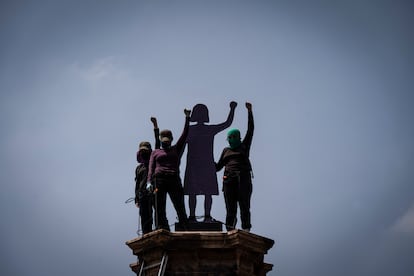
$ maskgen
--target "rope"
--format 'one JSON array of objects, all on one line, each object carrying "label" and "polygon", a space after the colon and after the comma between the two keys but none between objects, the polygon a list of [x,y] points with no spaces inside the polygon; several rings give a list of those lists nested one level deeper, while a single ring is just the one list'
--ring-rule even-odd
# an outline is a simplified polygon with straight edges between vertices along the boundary
[{"label": "rope", "polygon": [[130,202],[135,202],[135,197],[132,197],[128,198],[125,202],[125,204],[132,203]]}]

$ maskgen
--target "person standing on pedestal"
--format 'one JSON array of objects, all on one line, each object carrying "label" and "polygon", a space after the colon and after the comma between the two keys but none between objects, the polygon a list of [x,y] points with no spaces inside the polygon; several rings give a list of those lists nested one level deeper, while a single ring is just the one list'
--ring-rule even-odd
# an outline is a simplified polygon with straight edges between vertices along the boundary
[{"label": "person standing on pedestal", "polygon": [[[139,148],[137,154],[137,160],[139,164],[136,168],[135,173],[135,203],[137,208],[139,208],[139,213],[141,220],[141,227],[143,234],[148,233],[152,231],[154,198],[153,194],[149,192],[146,188],[147,179],[148,175],[148,169],[150,157],[152,150],[150,142],[143,141],[139,144]],[[160,148],[159,131],[156,118],[152,117],[151,120],[154,126],[155,146],[156,150]]]},{"label": "person standing on pedestal", "polygon": [[185,146],[185,142],[188,134],[189,124],[189,119],[191,111],[185,109],[184,112],[186,117],[185,122],[185,126],[182,134],[175,145],[171,145],[173,138],[173,136],[170,130],[164,130],[160,132],[161,149],[157,149],[152,152],[149,163],[149,171],[147,181],[147,189],[153,190],[153,182],[155,185],[156,223],[156,229],[164,229],[169,231],[170,229],[166,215],[166,196],[168,192],[179,219],[179,223],[184,229],[187,228],[188,220],[185,208],[183,189],[179,173],[179,169],[180,159]]},{"label": "person standing on pedestal", "polygon": [[251,227],[250,203],[252,191],[252,173],[251,175],[252,167],[249,158],[250,149],[253,137],[254,125],[252,109],[252,104],[247,102],[246,107],[248,111],[248,126],[247,133],[242,141],[240,137],[240,131],[237,129],[232,129],[228,131],[227,138],[229,145],[229,147],[224,148],[219,160],[216,164],[216,170],[219,171],[224,167],[225,167],[223,178],[223,189],[227,214],[226,215],[226,227],[228,231],[235,228],[237,221],[237,203],[240,207],[240,214],[242,225],[242,229],[250,232]]}]

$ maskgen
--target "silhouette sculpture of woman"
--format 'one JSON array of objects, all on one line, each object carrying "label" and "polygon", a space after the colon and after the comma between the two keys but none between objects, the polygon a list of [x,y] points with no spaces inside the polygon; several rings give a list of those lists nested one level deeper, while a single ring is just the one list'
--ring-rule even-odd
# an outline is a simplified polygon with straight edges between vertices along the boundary
[{"label": "silhouette sculpture of woman", "polygon": [[196,206],[196,195],[205,195],[204,207],[205,211],[204,216],[204,221],[208,222],[212,220],[211,213],[212,195],[218,195],[218,185],[213,153],[213,149],[214,137],[218,132],[222,131],[230,126],[234,117],[234,113],[237,103],[233,101],[230,104],[230,111],[227,120],[221,124],[213,125],[206,125],[209,121],[209,116],[207,107],[203,104],[198,104],[193,107],[192,113],[189,121],[198,123],[190,126],[187,141],[188,148],[187,153],[187,161],[184,182],[184,194],[189,196],[189,206],[190,212],[189,221],[196,222],[195,212]]}]

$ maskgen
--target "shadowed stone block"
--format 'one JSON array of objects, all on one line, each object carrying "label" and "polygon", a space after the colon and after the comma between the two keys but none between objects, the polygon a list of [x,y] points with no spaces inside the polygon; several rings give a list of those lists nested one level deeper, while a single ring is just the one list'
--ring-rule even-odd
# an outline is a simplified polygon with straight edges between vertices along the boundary
[{"label": "shadowed stone block", "polygon": [[223,230],[222,223],[217,221],[213,221],[209,222],[189,222],[188,227],[188,229],[183,229],[181,225],[178,223],[175,224],[175,231],[217,231],[221,232]]}]

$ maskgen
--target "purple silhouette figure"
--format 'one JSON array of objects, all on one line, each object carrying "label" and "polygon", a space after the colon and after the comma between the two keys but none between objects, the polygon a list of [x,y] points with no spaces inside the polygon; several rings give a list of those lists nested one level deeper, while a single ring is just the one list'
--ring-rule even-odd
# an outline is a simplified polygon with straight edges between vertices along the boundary
[{"label": "purple silhouette figure", "polygon": [[203,104],[198,104],[193,107],[190,122],[196,122],[198,123],[190,126],[187,141],[187,161],[184,182],[184,194],[189,196],[189,205],[190,213],[189,220],[195,222],[196,196],[201,195],[205,196],[204,206],[205,210],[204,221],[208,222],[212,220],[211,213],[212,195],[218,195],[218,185],[213,153],[214,136],[230,126],[234,117],[234,113],[237,103],[233,101],[230,104],[230,111],[227,120],[221,124],[213,125],[206,125],[209,121],[208,108]]}]

